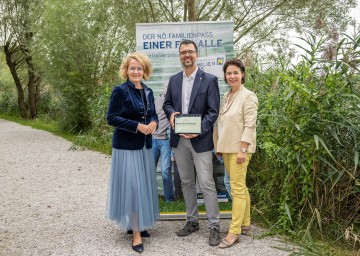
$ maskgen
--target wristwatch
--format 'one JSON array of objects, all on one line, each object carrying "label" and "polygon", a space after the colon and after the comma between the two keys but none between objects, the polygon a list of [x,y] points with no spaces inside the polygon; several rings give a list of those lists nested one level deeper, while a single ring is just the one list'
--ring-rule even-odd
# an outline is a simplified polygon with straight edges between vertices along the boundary
[{"label": "wristwatch", "polygon": [[241,148],[241,152],[243,153],[247,153],[248,149],[246,148]]}]

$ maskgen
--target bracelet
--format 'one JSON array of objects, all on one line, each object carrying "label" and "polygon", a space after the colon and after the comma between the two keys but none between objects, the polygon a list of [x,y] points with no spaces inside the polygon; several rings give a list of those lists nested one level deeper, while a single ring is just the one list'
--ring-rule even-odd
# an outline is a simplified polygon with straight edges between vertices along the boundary
[{"label": "bracelet", "polygon": [[241,152],[243,153],[247,153],[248,149],[246,148],[241,148]]}]

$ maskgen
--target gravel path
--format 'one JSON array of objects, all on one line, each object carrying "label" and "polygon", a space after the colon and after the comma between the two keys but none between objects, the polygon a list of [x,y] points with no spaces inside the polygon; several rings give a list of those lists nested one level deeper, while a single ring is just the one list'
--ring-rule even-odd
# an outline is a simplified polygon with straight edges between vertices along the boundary
[{"label": "gravel path", "polygon": [[[37,255],[137,255],[130,247],[131,237],[105,219],[105,209],[107,189],[108,172],[111,160],[109,156],[88,150],[80,151],[69,150],[71,143],[50,133],[38,130],[0,119],[0,256]],[[290,253],[274,247],[293,248],[275,237],[259,238],[243,237],[240,243],[228,249],[221,249],[208,246],[207,239],[208,233],[205,220],[200,221],[200,231],[184,238],[176,237],[175,231],[184,225],[184,220],[178,221],[159,221],[150,231],[152,237],[144,239],[145,252],[141,255],[260,255],[286,255]],[[230,220],[221,220],[221,230],[224,236]],[[254,225],[254,234],[260,234],[264,231]]]}]

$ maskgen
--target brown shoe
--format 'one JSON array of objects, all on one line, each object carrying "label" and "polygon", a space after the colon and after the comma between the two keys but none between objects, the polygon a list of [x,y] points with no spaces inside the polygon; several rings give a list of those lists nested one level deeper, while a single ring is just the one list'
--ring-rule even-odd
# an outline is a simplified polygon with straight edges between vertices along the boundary
[{"label": "brown shoe", "polygon": [[241,229],[241,235],[248,236],[252,236],[251,226],[250,228],[250,226],[242,226]]},{"label": "brown shoe", "polygon": [[220,248],[225,249],[223,248],[228,248],[232,246],[236,243],[240,242],[240,235],[233,235],[236,237],[231,241],[229,241],[225,238],[223,238],[218,246]]}]

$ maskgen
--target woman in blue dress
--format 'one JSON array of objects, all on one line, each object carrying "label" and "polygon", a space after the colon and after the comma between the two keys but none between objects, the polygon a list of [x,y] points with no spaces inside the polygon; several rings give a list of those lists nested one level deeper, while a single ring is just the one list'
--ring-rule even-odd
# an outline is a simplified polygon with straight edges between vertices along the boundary
[{"label": "woman in blue dress", "polygon": [[149,235],[145,229],[153,226],[159,217],[159,207],[156,178],[155,164],[152,149],[152,133],[157,129],[158,119],[155,109],[153,91],[141,81],[149,79],[152,72],[152,67],[149,58],[145,55],[141,53],[132,53],[125,57],[122,62],[119,72],[121,77],[128,80],[122,84],[114,88],[111,95],[107,115],[108,124],[114,127],[112,143],[112,160],[109,184],[107,210],[107,215],[109,219],[114,221],[122,228],[129,232],[133,231],[132,248],[137,252],[142,252],[144,249],[141,236],[142,234]]}]

